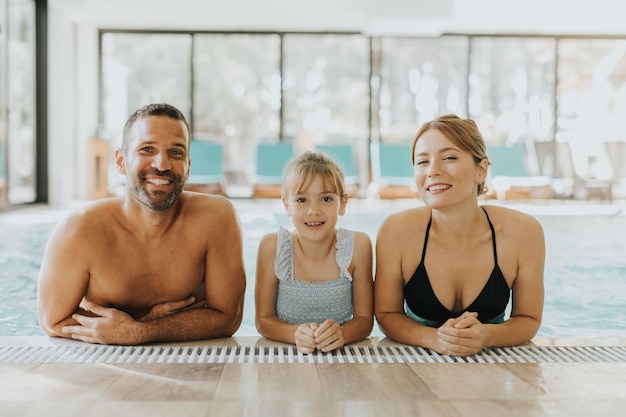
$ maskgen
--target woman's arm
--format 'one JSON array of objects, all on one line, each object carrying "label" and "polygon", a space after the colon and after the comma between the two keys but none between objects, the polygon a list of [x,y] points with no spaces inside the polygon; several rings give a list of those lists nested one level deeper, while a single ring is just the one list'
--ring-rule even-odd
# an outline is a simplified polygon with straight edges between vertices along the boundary
[{"label": "woman's arm", "polygon": [[386,219],[380,227],[376,242],[376,271],[374,284],[375,316],[383,332],[388,338],[401,343],[438,350],[437,330],[423,325],[406,315],[404,308],[404,295],[403,262],[408,262],[403,257],[403,249],[407,244],[407,239],[419,239],[419,236],[412,236],[415,229],[411,228],[407,233],[407,223],[416,219],[408,219],[406,214],[399,215],[397,214]]},{"label": "woman's arm", "polygon": [[512,305],[511,318],[501,325],[488,326],[486,341],[486,346],[513,346],[520,345],[529,341],[535,336],[541,324],[544,300],[545,239],[541,224],[531,216],[521,214],[520,219],[516,218],[514,222],[513,233],[509,239],[513,239],[516,245],[517,255],[517,274],[512,287]]}]

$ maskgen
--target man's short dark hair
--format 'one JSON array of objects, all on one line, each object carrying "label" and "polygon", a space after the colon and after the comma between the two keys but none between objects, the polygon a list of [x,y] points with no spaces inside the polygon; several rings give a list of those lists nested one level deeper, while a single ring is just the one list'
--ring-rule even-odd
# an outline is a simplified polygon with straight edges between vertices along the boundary
[{"label": "man's short dark hair", "polygon": [[175,120],[178,120],[183,122],[187,130],[189,139],[191,136],[190,128],[187,120],[183,113],[179,109],[172,105],[165,103],[151,103],[143,106],[136,110],[128,119],[123,129],[122,148],[126,152],[130,137],[130,132],[135,122],[142,118],[150,116],[166,116]]}]

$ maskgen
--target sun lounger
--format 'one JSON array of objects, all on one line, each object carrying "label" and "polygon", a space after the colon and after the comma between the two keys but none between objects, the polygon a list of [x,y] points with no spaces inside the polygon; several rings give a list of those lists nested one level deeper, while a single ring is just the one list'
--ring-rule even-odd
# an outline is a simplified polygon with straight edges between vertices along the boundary
[{"label": "sun lounger", "polygon": [[204,192],[214,194],[225,194],[224,186],[225,178],[223,167],[223,149],[222,145],[218,143],[195,140],[192,140],[190,146],[191,165],[189,178],[186,188],[192,191]]}]

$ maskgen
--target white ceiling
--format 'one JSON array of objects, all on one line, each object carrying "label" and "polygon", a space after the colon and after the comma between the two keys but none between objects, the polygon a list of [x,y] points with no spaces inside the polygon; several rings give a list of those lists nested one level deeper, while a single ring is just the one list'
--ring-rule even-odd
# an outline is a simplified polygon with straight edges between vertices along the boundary
[{"label": "white ceiling", "polygon": [[372,35],[385,34],[436,36],[443,33],[527,34],[626,35],[624,19],[626,4],[623,0],[434,0],[192,0],[49,0],[50,13],[59,13],[69,20],[95,25],[100,28],[148,29],[272,31],[354,31]]}]

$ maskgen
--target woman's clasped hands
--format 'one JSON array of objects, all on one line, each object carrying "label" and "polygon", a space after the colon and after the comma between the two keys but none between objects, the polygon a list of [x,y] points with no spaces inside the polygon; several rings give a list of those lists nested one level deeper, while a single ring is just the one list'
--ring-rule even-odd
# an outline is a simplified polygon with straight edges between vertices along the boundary
[{"label": "woman's clasped hands", "polygon": [[475,354],[479,352],[485,347],[486,333],[486,328],[477,318],[478,314],[474,312],[465,312],[460,316],[446,321],[442,326],[438,328],[437,333],[439,347],[438,352],[444,354],[456,356],[467,356]]}]

